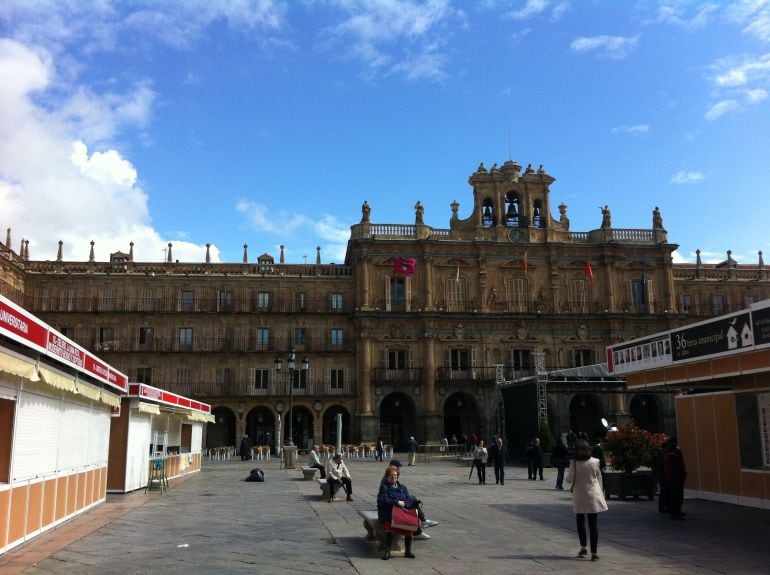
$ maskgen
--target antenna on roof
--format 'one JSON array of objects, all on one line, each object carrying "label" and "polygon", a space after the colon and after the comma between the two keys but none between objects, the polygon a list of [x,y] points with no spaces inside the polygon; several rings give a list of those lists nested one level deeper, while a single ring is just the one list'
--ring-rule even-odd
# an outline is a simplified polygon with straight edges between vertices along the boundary
[{"label": "antenna on roof", "polygon": [[511,130],[510,107],[510,95],[511,91],[509,87],[508,89],[504,90],[507,97],[506,107],[507,115],[507,124],[508,146],[508,161],[512,160],[511,153]]}]

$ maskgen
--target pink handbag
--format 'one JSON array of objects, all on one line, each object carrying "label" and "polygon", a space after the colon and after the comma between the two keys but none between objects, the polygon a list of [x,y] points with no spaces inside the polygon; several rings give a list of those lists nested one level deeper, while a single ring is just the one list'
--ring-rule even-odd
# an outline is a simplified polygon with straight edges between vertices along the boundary
[{"label": "pink handbag", "polygon": [[418,513],[416,509],[404,509],[395,505],[392,507],[392,512],[391,527],[413,532],[418,530],[419,521],[418,518]]}]

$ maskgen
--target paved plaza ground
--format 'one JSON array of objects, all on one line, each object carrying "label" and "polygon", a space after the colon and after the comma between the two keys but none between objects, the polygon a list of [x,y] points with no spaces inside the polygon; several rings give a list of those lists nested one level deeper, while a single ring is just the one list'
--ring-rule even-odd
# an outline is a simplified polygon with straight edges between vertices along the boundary
[{"label": "paved plaza ground", "polygon": [[[0,557],[0,574],[207,574],[254,573],[265,574],[418,574],[422,575],[579,573],[684,574],[770,574],[770,511],[690,499],[685,501],[686,521],[674,521],[658,512],[656,501],[609,501],[610,510],[600,515],[599,562],[576,558],[578,545],[570,492],[553,490],[555,470],[546,469],[546,481],[528,481],[524,467],[508,467],[505,486],[496,486],[490,469],[485,487],[468,478],[469,467],[450,461],[435,461],[402,468],[402,482],[425,502],[426,514],[440,523],[427,531],[432,539],[414,542],[415,560],[398,557],[382,562],[374,542],[367,542],[358,509],[375,509],[377,488],[386,465],[368,460],[347,461],[354,479],[354,502],[323,502],[316,481],[303,481],[301,471],[281,469],[278,459],[262,462],[206,461],[201,472],[174,484],[168,493],[109,495],[108,502]],[[266,483],[247,483],[243,480],[256,465],[265,470]]]}]

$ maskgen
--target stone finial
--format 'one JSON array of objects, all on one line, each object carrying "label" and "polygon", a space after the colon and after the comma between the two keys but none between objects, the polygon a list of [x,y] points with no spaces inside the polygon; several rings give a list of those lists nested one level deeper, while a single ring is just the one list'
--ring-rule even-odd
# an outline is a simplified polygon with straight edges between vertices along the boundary
[{"label": "stone finial", "polygon": [[172,258],[172,243],[170,242],[169,241],[168,246],[166,261],[167,263],[171,263],[173,261]]},{"label": "stone finial", "polygon": [[531,174],[535,173],[535,171],[531,163],[526,167],[525,173],[527,174]]},{"label": "stone finial", "polygon": [[419,200],[418,200],[414,207],[415,211],[415,224],[420,225],[424,224],[424,208]]},{"label": "stone finial", "polygon": [[653,229],[663,229],[663,222],[662,218],[661,213],[657,205],[652,212],[652,219]]},{"label": "stone finial", "polygon": [[205,263],[211,263],[210,250],[210,243],[207,243],[206,246],[206,250]]},{"label": "stone finial", "polygon": [[24,259],[28,261],[30,259],[29,250],[29,246],[30,240],[26,239],[24,243]]},{"label": "stone finial", "polygon": [[701,253],[700,249],[696,249],[696,267],[700,268],[702,264],[701,259]]},{"label": "stone finial", "polygon": [[316,264],[321,264],[321,248],[322,247],[318,246],[316,248],[317,255],[316,256]]},{"label": "stone finial", "polygon": [[371,209],[366,199],[363,203],[361,208],[362,212],[362,216],[361,223],[369,223],[370,221],[370,217]]},{"label": "stone finial", "polygon": [[545,174],[545,172],[543,164],[540,164],[538,169],[537,172],[539,174]]},{"label": "stone finial", "polygon": [[58,244],[57,256],[56,260],[59,262],[63,261],[63,241],[59,239]]},{"label": "stone finial", "polygon": [[12,228],[8,227],[7,230],[5,246],[10,249],[12,249],[11,242],[12,238],[11,229]]},{"label": "stone finial", "polygon": [[483,163],[484,162],[480,163],[476,171],[476,173],[487,173],[487,170],[484,165]]},{"label": "stone finial", "polygon": [[20,242],[19,251],[18,250],[18,254],[22,259],[24,256],[24,252],[25,240],[23,237]]},{"label": "stone finial", "polygon": [[758,265],[760,269],[764,268],[763,253],[761,250],[758,253]]},{"label": "stone finial", "polygon": [[90,245],[89,262],[94,262],[95,260],[95,253],[94,249],[95,241],[91,240]]},{"label": "stone finial", "polygon": [[243,262],[241,263],[247,264],[248,262],[248,244],[245,243],[243,246],[244,251],[243,252]]},{"label": "stone finial", "polygon": [[130,245],[129,256],[129,261],[132,262],[134,261],[134,243],[132,240],[129,245]]},{"label": "stone finial", "polygon": [[284,264],[285,262],[285,257],[284,253],[285,247],[282,243],[280,246],[279,264]]}]

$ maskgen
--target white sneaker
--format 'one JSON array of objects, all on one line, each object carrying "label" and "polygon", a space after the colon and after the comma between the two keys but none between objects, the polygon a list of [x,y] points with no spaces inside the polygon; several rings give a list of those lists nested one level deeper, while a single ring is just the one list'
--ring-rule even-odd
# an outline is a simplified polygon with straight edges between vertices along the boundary
[{"label": "white sneaker", "polygon": [[413,536],[414,541],[415,540],[426,540],[431,538],[432,537],[424,532],[420,532],[420,533]]},{"label": "white sneaker", "polygon": [[421,527],[424,529],[432,527],[438,524],[438,521],[431,520],[426,518],[421,524]]}]

